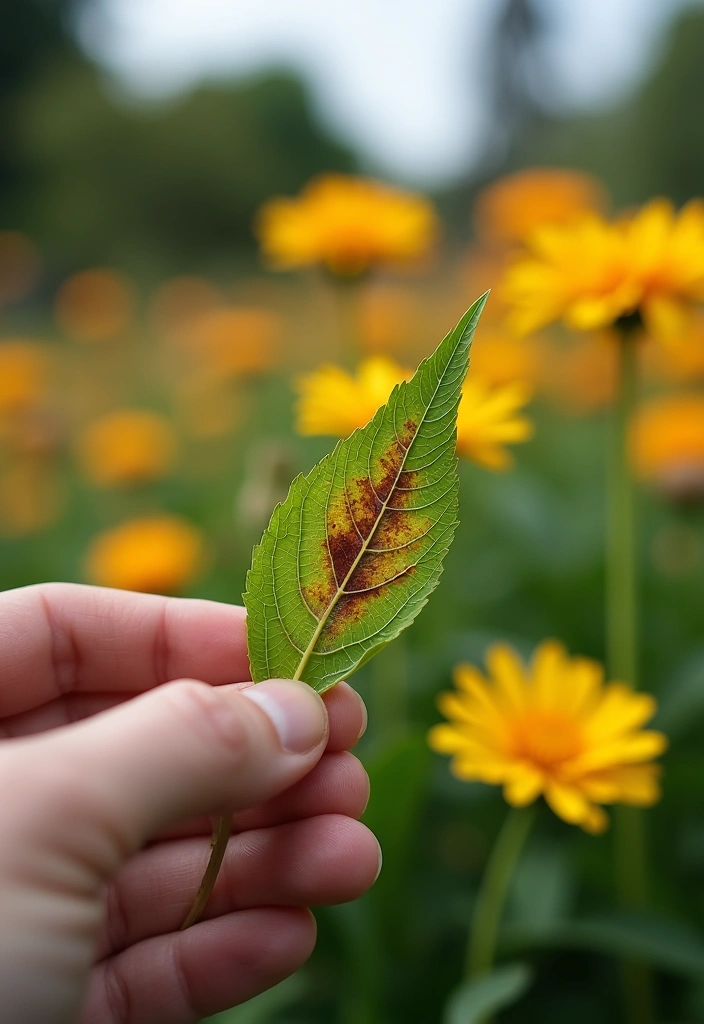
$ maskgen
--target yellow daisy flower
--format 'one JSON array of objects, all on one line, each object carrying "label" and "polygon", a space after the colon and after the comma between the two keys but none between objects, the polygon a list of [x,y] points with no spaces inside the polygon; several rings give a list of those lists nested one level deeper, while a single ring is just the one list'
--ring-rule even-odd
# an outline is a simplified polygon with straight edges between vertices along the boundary
[{"label": "yellow daisy flower", "polygon": [[482,378],[470,373],[464,384],[457,418],[457,454],[469,459],[488,469],[495,470],[505,470],[513,464],[513,460],[505,445],[526,442],[533,434],[533,424],[518,412],[531,399],[532,389],[526,383],[518,381],[502,386],[492,387]]},{"label": "yellow daisy flower", "polygon": [[324,263],[335,274],[353,276],[379,264],[401,264],[416,260],[428,254],[437,237],[439,225],[432,205],[421,196],[394,188],[374,180],[336,174],[325,174],[311,181],[298,198],[275,197],[262,207],[255,222],[255,231],[266,259],[280,270]]},{"label": "yellow daisy flower", "polygon": [[593,214],[561,227],[549,226],[536,230],[529,242],[529,254],[519,258],[506,273],[502,296],[510,308],[508,321],[518,333],[529,333],[558,319],[579,331],[607,327],[626,315],[639,314],[649,332],[664,338],[675,336],[686,328],[693,313],[693,305],[704,300],[704,202],[692,201],[677,213],[667,200],[655,199],[633,215],[610,223]]},{"label": "yellow daisy flower", "polygon": [[[297,379],[299,398],[296,408],[296,428],[301,435],[330,435],[344,437],[368,422],[379,407],[387,401],[395,384],[410,378],[413,373],[384,356],[373,356],[362,361],[355,375],[336,365],[328,364]],[[458,412],[458,454],[492,470],[503,470],[513,463],[504,445],[528,440],[533,434],[532,424],[517,411],[530,400],[531,390],[525,383],[516,382],[500,387],[492,387],[480,377],[471,375],[465,382]]]},{"label": "yellow daisy flower", "polygon": [[517,334],[529,334],[555,321],[562,321],[568,326],[578,330],[590,330],[606,326],[635,309],[642,293],[632,275],[628,249],[624,231],[594,215],[585,215],[572,223],[560,226],[543,226],[532,235],[528,254],[521,257],[507,269],[500,295],[508,308],[507,323]]},{"label": "yellow daisy flower", "polygon": [[668,497],[677,500],[701,500],[704,496],[704,398],[700,395],[671,395],[649,401],[640,408],[631,424],[630,439],[630,452],[636,474],[642,479],[652,484]]},{"label": "yellow daisy flower", "polygon": [[355,375],[337,365],[324,365],[309,374],[301,375],[296,382],[299,398],[296,408],[296,428],[301,435],[330,435],[344,437],[368,422],[380,406],[387,402],[395,384],[412,377],[412,371],[402,367],[389,358],[382,356],[373,356],[362,360]]},{"label": "yellow daisy flower", "polygon": [[505,799],[513,806],[526,806],[543,794],[551,809],[562,819],[595,834],[604,831],[609,819],[600,805],[618,803],[647,807],[658,801],[660,768],[651,761],[666,749],[667,739],[662,733],[640,729],[654,714],[657,706],[651,695],[634,692],[622,682],[605,683],[603,669],[598,663],[581,657],[570,657],[562,645],[550,639],[539,645],[528,668],[507,645],[494,645],[487,654],[488,677],[469,664],[457,665],[453,676],[457,691],[441,694],[437,704],[450,723],[435,726],[429,733],[429,744],[434,751],[452,756],[451,769],[456,778],[502,786]]}]

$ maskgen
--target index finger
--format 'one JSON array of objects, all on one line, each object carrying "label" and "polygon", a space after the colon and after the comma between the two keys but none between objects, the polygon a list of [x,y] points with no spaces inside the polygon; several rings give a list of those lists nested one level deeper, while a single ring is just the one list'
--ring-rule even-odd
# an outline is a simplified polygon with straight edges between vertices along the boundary
[{"label": "index finger", "polygon": [[249,680],[244,608],[204,600],[172,598],[73,584],[38,584],[0,594],[0,717],[21,713],[69,693],[90,691],[135,694],[180,677],[196,678],[213,685]]}]

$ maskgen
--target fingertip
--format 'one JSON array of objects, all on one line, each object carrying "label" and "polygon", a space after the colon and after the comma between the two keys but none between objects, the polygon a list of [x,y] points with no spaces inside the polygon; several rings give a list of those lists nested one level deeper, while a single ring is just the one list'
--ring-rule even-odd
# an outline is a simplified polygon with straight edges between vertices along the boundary
[{"label": "fingertip", "polygon": [[349,750],[355,746],[366,730],[368,718],[366,706],[360,695],[345,681],[341,681],[323,695],[323,699],[326,706],[330,723],[330,732],[327,749],[331,751]]},{"label": "fingertip", "polygon": [[307,754],[323,744],[328,739],[329,723],[326,708],[318,693],[302,681],[271,679],[237,692],[237,700],[242,696],[253,702],[264,711],[273,726],[284,751],[296,754]]}]

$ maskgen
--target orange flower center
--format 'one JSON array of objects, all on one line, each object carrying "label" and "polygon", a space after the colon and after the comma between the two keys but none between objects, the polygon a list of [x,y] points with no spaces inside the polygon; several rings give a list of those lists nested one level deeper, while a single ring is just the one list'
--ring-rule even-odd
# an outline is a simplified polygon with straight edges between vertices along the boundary
[{"label": "orange flower center", "polygon": [[573,719],[562,714],[550,711],[530,711],[512,723],[509,742],[512,755],[519,759],[531,762],[544,769],[552,769],[579,755],[583,748],[582,734]]}]

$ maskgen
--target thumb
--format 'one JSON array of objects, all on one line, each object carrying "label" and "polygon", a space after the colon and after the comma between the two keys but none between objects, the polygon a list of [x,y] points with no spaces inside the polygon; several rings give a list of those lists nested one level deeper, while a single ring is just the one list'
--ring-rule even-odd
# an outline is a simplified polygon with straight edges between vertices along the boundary
[{"label": "thumb", "polygon": [[14,795],[3,816],[9,834],[15,833],[14,849],[48,852],[60,845],[63,856],[75,852],[83,866],[91,865],[99,880],[109,876],[122,860],[162,828],[188,817],[246,808],[268,799],[295,783],[317,763],[327,741],[328,723],[324,702],[312,688],[301,682],[273,680],[243,689],[235,686],[212,687],[195,681],[179,681],[161,687],[81,723],[21,742],[4,755],[13,759]]}]

